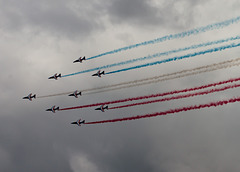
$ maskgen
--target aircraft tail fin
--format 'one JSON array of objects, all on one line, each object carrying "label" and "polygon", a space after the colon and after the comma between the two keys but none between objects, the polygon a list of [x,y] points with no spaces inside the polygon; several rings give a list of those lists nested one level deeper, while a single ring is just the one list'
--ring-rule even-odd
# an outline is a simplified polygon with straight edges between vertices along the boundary
[{"label": "aircraft tail fin", "polygon": [[61,77],[61,73],[57,76]]},{"label": "aircraft tail fin", "polygon": [[82,60],[86,60],[85,55]]},{"label": "aircraft tail fin", "polygon": [[102,74],[105,75],[105,71],[103,71]]},{"label": "aircraft tail fin", "polygon": [[34,98],[36,99],[36,94],[34,94],[33,97]]},{"label": "aircraft tail fin", "polygon": [[79,95],[82,96],[82,92],[80,90]]},{"label": "aircraft tail fin", "polygon": [[59,110],[59,107],[57,107],[56,110]]},{"label": "aircraft tail fin", "polygon": [[106,106],[107,111],[108,110],[108,106]]},{"label": "aircraft tail fin", "polygon": [[83,123],[85,123],[85,120],[83,120]]}]

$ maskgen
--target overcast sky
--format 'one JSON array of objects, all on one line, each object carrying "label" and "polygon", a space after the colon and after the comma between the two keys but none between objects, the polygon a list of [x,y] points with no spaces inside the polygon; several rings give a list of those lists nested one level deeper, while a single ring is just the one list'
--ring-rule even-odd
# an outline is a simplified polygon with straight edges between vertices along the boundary
[{"label": "overcast sky", "polygon": [[[176,62],[95,78],[89,73],[62,78],[57,81],[46,79],[57,72],[67,74],[108,64],[170,50],[204,42],[217,40],[239,35],[240,23],[223,28],[183,38],[146,46],[97,58],[80,64],[71,63],[80,56],[89,57],[115,49],[168,35],[219,22],[239,16],[240,6],[239,0],[126,0],[94,0],[90,1],[76,0],[43,0],[39,1],[27,0],[0,0],[0,78],[1,82],[0,87],[0,171],[11,172],[15,171],[22,172],[62,171],[107,172],[139,172],[144,171],[181,172],[240,171],[239,107],[238,103],[217,107],[140,120],[107,124],[75,126],[69,123],[80,118],[89,121],[103,120],[138,115],[163,111],[168,109],[220,100],[240,96],[239,89],[234,89],[209,95],[142,106],[107,111],[103,113],[90,108],[58,112],[54,114],[44,110],[54,105],[68,107],[157,93],[179,89],[188,88],[232,78],[239,77],[239,71],[236,67],[154,84],[90,95],[86,95],[76,99],[72,97],[65,96],[37,99],[31,102],[21,98],[32,92],[38,96],[91,88],[159,75],[232,59],[239,58],[240,49],[236,48]],[[166,58],[206,49],[202,48],[164,57]]]}]

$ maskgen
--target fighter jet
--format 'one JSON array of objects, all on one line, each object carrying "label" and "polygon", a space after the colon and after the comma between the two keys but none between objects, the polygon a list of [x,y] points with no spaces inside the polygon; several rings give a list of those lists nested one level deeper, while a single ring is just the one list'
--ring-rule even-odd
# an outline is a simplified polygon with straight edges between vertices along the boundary
[{"label": "fighter jet", "polygon": [[61,74],[60,72],[58,76],[57,73],[52,76],[47,79],[53,79],[57,80],[59,76],[61,79]]},{"label": "fighter jet", "polygon": [[82,95],[81,91],[75,90],[77,91],[75,91],[71,94],[68,96],[75,96],[73,97],[78,98],[78,95],[82,96],[80,95]]},{"label": "fighter jet", "polygon": [[55,109],[55,104],[52,108],[45,110],[48,111],[52,111],[54,113],[57,111],[55,110],[59,110],[59,107],[56,107]]},{"label": "fighter jet", "polygon": [[86,60],[85,55],[82,59],[82,57],[79,57],[77,60],[73,61],[73,63],[80,62],[81,64],[83,60]]},{"label": "fighter jet", "polygon": [[81,121],[81,119],[80,119],[76,121],[71,123],[71,124],[75,124],[79,126],[82,126],[80,125],[85,123],[85,120]]},{"label": "fighter jet", "polygon": [[95,110],[99,110],[103,112],[106,110],[104,109],[108,110],[108,106],[103,107],[105,106],[103,105],[99,106],[101,107],[95,109]]},{"label": "fighter jet", "polygon": [[34,97],[36,100],[36,94],[32,95],[32,93],[31,93],[27,96],[22,98],[25,99],[29,99],[31,102]]},{"label": "fighter jet", "polygon": [[101,75],[105,75],[105,72],[103,70],[101,73],[100,69],[98,72],[92,75],[92,76],[96,76],[101,77]]}]

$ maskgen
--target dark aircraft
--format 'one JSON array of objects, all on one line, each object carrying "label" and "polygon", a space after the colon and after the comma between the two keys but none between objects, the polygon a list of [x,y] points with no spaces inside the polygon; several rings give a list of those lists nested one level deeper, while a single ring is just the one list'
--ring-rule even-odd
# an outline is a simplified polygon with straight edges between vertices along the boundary
[{"label": "dark aircraft", "polygon": [[101,107],[94,109],[97,110],[102,110],[100,111],[104,112],[106,108],[108,111],[108,106],[103,107],[105,106],[103,105],[99,106]]},{"label": "dark aircraft", "polygon": [[92,75],[92,76],[96,76],[101,77],[101,75],[105,75],[105,72],[103,70],[101,73],[100,69],[98,72]]},{"label": "dark aircraft", "polygon": [[71,94],[68,96],[75,96],[73,97],[78,98],[78,95],[82,96],[80,95],[82,95],[81,91],[75,90],[77,91],[75,91]]},{"label": "dark aircraft", "polygon": [[56,110],[59,110],[59,107],[56,107],[55,109],[55,104],[52,108],[45,110],[48,111],[52,111],[54,114]]},{"label": "dark aircraft", "polygon": [[82,59],[82,57],[80,57],[76,60],[72,63],[74,63],[78,62],[82,63],[83,60],[86,60],[85,55]]},{"label": "dark aircraft", "polygon": [[80,119],[76,121],[71,123],[71,124],[75,124],[79,126],[82,126],[80,125],[85,123],[85,120],[81,121],[81,119]]},{"label": "dark aircraft", "polygon": [[47,79],[53,79],[57,80],[59,76],[61,79],[61,72],[58,76],[57,74],[57,73],[52,76]]},{"label": "dark aircraft", "polygon": [[36,100],[36,94],[32,95],[32,93],[31,93],[27,96],[22,98],[25,99],[29,99],[31,102],[34,97]]}]

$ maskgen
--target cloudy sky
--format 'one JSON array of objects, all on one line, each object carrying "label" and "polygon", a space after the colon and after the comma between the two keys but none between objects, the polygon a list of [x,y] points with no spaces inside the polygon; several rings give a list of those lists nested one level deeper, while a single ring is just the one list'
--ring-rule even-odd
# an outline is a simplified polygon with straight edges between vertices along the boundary
[{"label": "cloudy sky", "polygon": [[[80,118],[90,121],[110,119],[163,111],[168,109],[226,99],[239,95],[239,88],[204,96],[116,110],[110,110],[103,113],[90,108],[58,112],[54,114],[44,110],[54,105],[67,107],[163,92],[177,89],[188,88],[232,78],[239,77],[239,71],[236,67],[143,86],[83,96],[77,99],[66,96],[60,96],[38,99],[31,102],[21,98],[32,92],[38,96],[91,88],[144,78],[210,64],[232,59],[239,58],[240,49],[236,48],[176,62],[95,78],[89,73],[62,78],[57,81],[46,79],[56,72],[66,74],[134,58],[140,57],[204,42],[217,40],[239,35],[240,23],[223,28],[183,38],[146,46],[97,58],[80,64],[71,63],[80,56],[89,57],[119,48],[168,35],[219,22],[239,16],[240,6],[239,0],[178,0],[94,0],[90,1],[76,0],[43,0],[39,1],[27,0],[0,0],[0,70],[0,94],[0,171],[11,172],[49,171],[122,172],[161,171],[165,172],[216,171],[240,171],[239,107],[237,103],[215,108],[211,108],[146,119],[124,122],[106,124],[75,126],[69,123]],[[191,52],[207,49],[203,48],[176,54],[181,55]],[[163,58],[176,56],[172,55]]]}]

